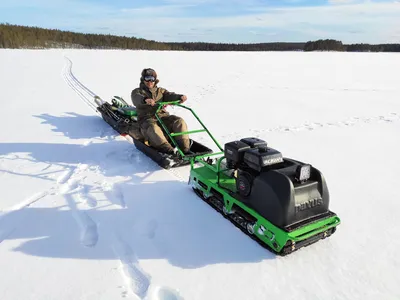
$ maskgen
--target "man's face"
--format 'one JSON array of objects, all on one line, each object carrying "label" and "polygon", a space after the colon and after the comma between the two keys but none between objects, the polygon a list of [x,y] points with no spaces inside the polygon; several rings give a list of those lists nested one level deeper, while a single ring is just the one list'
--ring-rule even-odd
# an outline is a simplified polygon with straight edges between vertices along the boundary
[{"label": "man's face", "polygon": [[155,84],[155,78],[152,76],[145,76],[144,78],[144,82],[147,87],[149,88],[153,88]]}]

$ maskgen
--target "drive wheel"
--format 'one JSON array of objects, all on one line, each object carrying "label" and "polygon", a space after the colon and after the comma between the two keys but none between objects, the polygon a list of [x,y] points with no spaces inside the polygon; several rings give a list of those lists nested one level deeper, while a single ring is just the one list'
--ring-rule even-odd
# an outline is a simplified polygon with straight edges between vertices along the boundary
[{"label": "drive wheel", "polygon": [[224,215],[227,216],[229,215],[229,213],[226,208],[224,205],[222,210]]},{"label": "drive wheel", "polygon": [[250,195],[253,178],[249,173],[245,172],[241,173],[240,173],[239,177],[236,180],[236,188],[240,195],[246,197]]},{"label": "drive wheel", "polygon": [[246,228],[249,234],[252,235],[254,234],[254,224],[248,223],[247,222]]}]

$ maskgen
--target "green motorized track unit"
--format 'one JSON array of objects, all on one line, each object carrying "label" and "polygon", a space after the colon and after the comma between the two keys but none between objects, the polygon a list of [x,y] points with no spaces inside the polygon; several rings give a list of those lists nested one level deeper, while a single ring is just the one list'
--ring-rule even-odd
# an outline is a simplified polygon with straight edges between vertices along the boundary
[{"label": "green motorized track unit", "polygon": [[265,141],[252,137],[226,143],[223,149],[198,117],[193,110],[176,102],[160,103],[160,108],[164,105],[172,104],[190,110],[203,128],[182,133],[170,133],[158,117],[159,121],[181,155],[185,158],[173,137],[181,134],[192,134],[206,131],[210,137],[221,151],[216,153],[186,157],[191,163],[190,177],[189,182],[196,193],[200,197],[255,240],[275,253],[285,255],[333,234],[340,223],[338,216],[329,210],[329,194],[326,182],[321,172],[309,164],[283,157],[281,153],[275,149],[269,147]]},{"label": "green motorized track unit", "polygon": [[237,191],[236,184],[237,178],[228,175],[225,173],[233,171],[228,169],[213,170],[206,165],[198,167],[191,168],[190,179],[190,183],[200,197],[215,208],[234,223],[247,234],[258,239],[258,241],[275,253],[284,255],[332,234],[340,221],[338,217],[332,214],[328,214],[319,219],[311,220],[303,225],[291,231],[289,231],[274,225],[256,211],[245,204]]},{"label": "green motorized track unit", "polygon": [[[330,196],[326,182],[321,172],[311,165],[289,158],[283,157],[279,151],[270,147],[265,141],[254,137],[249,137],[225,143],[223,149],[192,109],[179,103],[178,101],[160,103],[155,116],[171,142],[178,150],[178,157],[172,158],[177,161],[173,167],[191,164],[189,183],[197,195],[258,243],[275,253],[285,255],[332,235],[340,223],[339,217],[329,209]],[[112,107],[96,99],[104,119],[122,133],[136,121],[135,108],[130,106],[121,98],[115,97]],[[159,110],[166,105],[175,105],[190,111],[202,127],[185,132],[170,132],[158,115]],[[183,153],[174,138],[183,134],[194,135],[198,133],[207,133],[220,151],[216,152],[192,139],[191,153]],[[171,167],[157,150],[139,140],[134,140],[136,147],[157,162],[166,169]]]}]

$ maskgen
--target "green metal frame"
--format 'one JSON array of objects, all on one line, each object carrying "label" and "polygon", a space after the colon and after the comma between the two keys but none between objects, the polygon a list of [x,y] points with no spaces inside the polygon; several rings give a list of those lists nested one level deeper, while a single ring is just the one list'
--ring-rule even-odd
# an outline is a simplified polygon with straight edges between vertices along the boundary
[{"label": "green metal frame", "polygon": [[[221,163],[225,158],[223,149],[218,142],[200,119],[194,111],[190,108],[184,105],[180,104],[179,100],[175,101],[165,102],[159,102],[155,103],[159,106],[156,111],[155,115],[158,121],[161,125],[164,130],[170,138],[174,145],[178,150],[183,159],[190,160],[191,165],[191,169],[194,169],[196,162],[203,164],[204,167],[206,167],[216,174],[217,178],[217,182],[219,185],[220,174],[229,169],[221,169]],[[196,118],[203,128],[203,129],[194,130],[178,133],[171,133],[158,115],[158,112],[166,105],[172,105],[181,107],[190,111],[193,115]],[[212,153],[195,156],[186,157],[179,147],[179,146],[173,137],[185,134],[199,133],[201,132],[207,132],[208,134],[220,150],[220,152],[216,152]],[[215,156],[219,156],[220,155],[222,156],[216,159],[216,164],[209,164],[204,158]]]},{"label": "green metal frame", "polygon": [[[181,155],[183,159],[189,159],[193,167],[194,161],[203,161],[202,158],[213,156],[220,155],[224,153],[222,148],[218,142],[200,119],[192,109],[184,105],[180,104],[180,101],[171,101],[169,102],[157,102],[158,108],[156,111],[155,115],[158,121],[171,140],[174,145],[178,150],[179,154]],[[158,113],[165,105],[172,105],[180,107],[190,111],[193,115],[196,118],[203,128],[201,129],[193,130],[177,133],[171,133],[166,126],[162,120],[158,115]],[[201,133],[202,132],[207,132],[210,137],[221,151],[215,153],[207,154],[196,156],[189,156],[191,157],[186,156],[180,148],[176,141],[174,137],[177,136],[187,134]]]}]

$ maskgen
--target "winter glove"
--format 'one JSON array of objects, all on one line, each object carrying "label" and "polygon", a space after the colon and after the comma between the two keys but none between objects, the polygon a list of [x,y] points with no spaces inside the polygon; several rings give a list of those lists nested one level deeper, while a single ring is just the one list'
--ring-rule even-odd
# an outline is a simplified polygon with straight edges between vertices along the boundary
[{"label": "winter glove", "polygon": [[154,99],[148,98],[146,100],[145,98],[145,103],[149,105],[154,106],[155,104],[156,103]]},{"label": "winter glove", "polygon": [[187,96],[186,95],[182,95],[180,99],[181,100],[180,103],[182,103],[186,101],[187,100]]}]

